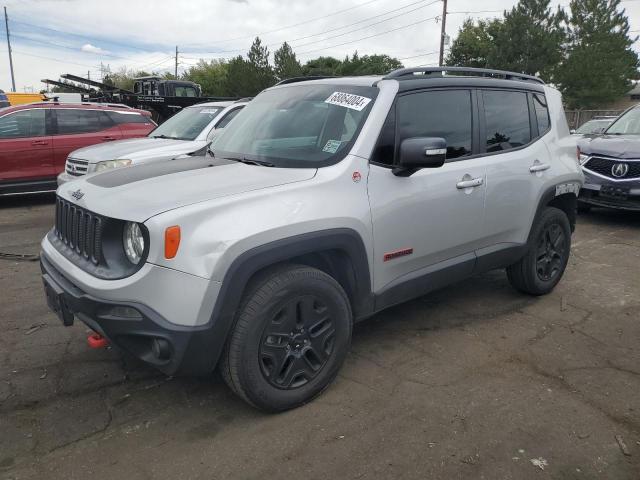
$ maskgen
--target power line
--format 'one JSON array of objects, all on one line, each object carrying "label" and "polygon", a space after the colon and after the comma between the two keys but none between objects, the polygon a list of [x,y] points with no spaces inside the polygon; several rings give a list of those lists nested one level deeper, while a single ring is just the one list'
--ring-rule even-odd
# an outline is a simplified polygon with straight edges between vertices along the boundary
[{"label": "power line", "polygon": [[304,52],[300,52],[296,55],[303,55],[332,48],[350,44],[360,41],[383,35],[407,28],[429,21],[434,20],[441,17],[437,16],[424,19],[405,25],[392,29],[381,32],[367,36],[359,38],[354,40],[333,45]]},{"label": "power line", "polygon": [[[273,30],[253,34],[245,36],[238,37],[221,40],[215,40],[207,43],[224,43],[238,40],[254,38],[257,36],[262,36],[303,25],[334,16],[349,11],[353,10],[381,0],[370,0],[360,4],[322,16],[313,18],[305,21],[278,28]],[[206,45],[201,43],[194,44],[188,44],[184,46],[193,46]]]}]

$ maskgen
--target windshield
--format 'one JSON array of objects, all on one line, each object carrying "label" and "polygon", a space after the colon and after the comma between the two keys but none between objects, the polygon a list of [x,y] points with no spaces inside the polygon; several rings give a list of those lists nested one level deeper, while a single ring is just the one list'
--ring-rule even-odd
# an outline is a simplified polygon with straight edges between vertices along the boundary
[{"label": "windshield", "polygon": [[640,108],[633,108],[625,113],[620,117],[606,130],[605,134],[622,135],[628,134],[631,135],[640,135]]},{"label": "windshield", "polygon": [[577,129],[576,133],[581,134],[594,134],[603,132],[607,126],[611,124],[612,120],[593,120],[587,122]]},{"label": "windshield", "polygon": [[149,134],[149,137],[156,138],[167,138],[185,140],[194,140],[211,122],[221,111],[223,107],[201,106],[195,106],[186,108],[177,113],[159,126]]},{"label": "windshield", "polygon": [[233,126],[227,129],[212,142],[211,149],[216,157],[255,161],[279,167],[304,168],[313,168],[333,164],[344,158],[349,151],[371,109],[378,90],[374,87],[315,84],[303,84],[265,91],[252,100],[234,119]]}]

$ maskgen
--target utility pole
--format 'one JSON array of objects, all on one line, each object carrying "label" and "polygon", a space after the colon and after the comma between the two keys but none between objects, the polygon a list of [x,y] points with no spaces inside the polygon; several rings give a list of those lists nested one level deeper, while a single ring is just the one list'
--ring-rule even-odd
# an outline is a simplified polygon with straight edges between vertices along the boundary
[{"label": "utility pole", "polygon": [[14,72],[12,58],[12,52],[10,40],[7,11],[6,5],[4,8],[5,22],[7,42],[9,58],[12,84],[12,92],[16,92]]},{"label": "utility pole", "polygon": [[439,66],[443,66],[444,60],[444,51],[445,47],[446,29],[447,7],[447,0],[443,0],[443,10],[442,19],[441,38],[440,47],[439,62]]},{"label": "utility pole", "polygon": [[175,55],[175,77],[177,80],[178,76],[178,46],[176,46]]},{"label": "utility pole", "polygon": [[90,80],[91,80],[90,73],[89,69],[87,72],[87,79]]}]

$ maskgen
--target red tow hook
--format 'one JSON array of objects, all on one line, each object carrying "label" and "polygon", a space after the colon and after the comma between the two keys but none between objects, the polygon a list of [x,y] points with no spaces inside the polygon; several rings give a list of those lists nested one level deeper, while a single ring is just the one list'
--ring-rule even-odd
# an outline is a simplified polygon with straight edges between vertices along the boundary
[{"label": "red tow hook", "polygon": [[101,334],[95,332],[87,337],[87,341],[90,348],[96,349],[108,347],[109,343],[108,339],[102,336]]}]

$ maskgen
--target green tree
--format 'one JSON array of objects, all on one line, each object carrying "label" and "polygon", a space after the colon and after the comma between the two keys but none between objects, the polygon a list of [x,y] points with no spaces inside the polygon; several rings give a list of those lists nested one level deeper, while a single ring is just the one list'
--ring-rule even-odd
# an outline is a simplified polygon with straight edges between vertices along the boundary
[{"label": "green tree", "polygon": [[275,78],[273,70],[269,62],[269,52],[267,47],[262,45],[260,38],[256,37],[247,55],[249,65],[254,69],[253,78],[255,85],[255,94],[271,86],[275,83]]},{"label": "green tree", "polygon": [[291,47],[286,41],[280,48],[274,52],[274,72],[277,78],[281,80],[288,78],[298,77],[302,75],[302,67]]},{"label": "green tree", "polygon": [[402,67],[402,63],[398,60],[387,55],[380,55],[376,54],[372,55],[359,56],[356,51],[351,57],[347,56],[343,62],[336,69],[336,74],[341,76],[358,75],[383,75]]},{"label": "green tree", "polygon": [[487,68],[491,67],[498,68],[495,64],[497,55],[496,52],[496,39],[499,30],[502,24],[502,20],[496,20],[488,21],[480,20],[476,23],[471,19],[464,20],[464,22],[451,46],[450,50],[445,61],[446,65],[451,66],[460,66],[482,68]]},{"label": "green tree", "polygon": [[228,64],[223,60],[212,60],[208,61],[201,58],[196,65],[189,68],[183,75],[183,79],[194,82],[201,85],[203,91],[203,95],[208,96],[231,96],[227,89]]},{"label": "green tree", "polygon": [[253,66],[240,55],[230,60],[227,65],[227,74],[225,82],[225,91],[232,96],[244,97],[256,95],[259,91],[256,85],[256,73]]},{"label": "green tree", "polygon": [[637,38],[629,38],[629,23],[625,11],[619,8],[621,0],[572,0],[570,4],[571,11],[568,50],[565,61],[561,65],[555,78],[570,108],[592,108],[606,105],[625,94],[632,86],[631,80],[638,78],[639,59],[637,53],[631,48]]},{"label": "green tree", "polygon": [[332,76],[337,75],[337,72],[342,62],[336,58],[330,57],[317,57],[319,58],[307,61],[303,68],[303,76]]},{"label": "green tree", "polygon": [[489,58],[496,65],[492,65],[502,69],[539,76],[548,81],[552,80],[553,73],[563,58],[563,46],[566,40],[566,31],[565,26],[566,14],[560,7],[554,12],[550,7],[550,0],[520,0],[517,5],[513,7],[511,11],[505,12],[504,19],[497,28],[495,58]]}]

